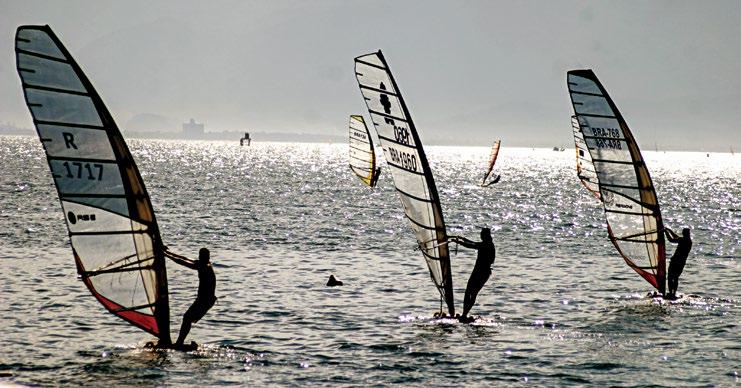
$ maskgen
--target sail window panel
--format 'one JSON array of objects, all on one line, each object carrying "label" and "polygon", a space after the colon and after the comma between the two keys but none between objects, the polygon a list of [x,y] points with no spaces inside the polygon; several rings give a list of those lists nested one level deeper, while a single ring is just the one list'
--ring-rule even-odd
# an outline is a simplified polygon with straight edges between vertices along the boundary
[{"label": "sail window panel", "polygon": [[589,79],[572,74],[568,74],[568,84],[569,90],[582,93],[602,94],[600,89],[595,82]]},{"label": "sail window panel", "polygon": [[[375,54],[370,54],[365,56],[359,57],[356,59],[381,67],[385,67],[385,66],[378,56],[374,53]],[[360,63],[357,64],[360,66],[367,66]]]},{"label": "sail window panel", "polygon": [[[132,234],[113,234],[104,236],[98,235],[72,235],[70,238],[72,245],[83,266],[86,271],[94,271],[113,268],[117,268],[131,264],[139,261],[133,236]],[[141,265],[152,265],[153,259],[145,260]],[[152,257],[151,252],[148,256]]]},{"label": "sail window panel", "polygon": [[16,42],[16,47],[20,49],[53,57],[60,59],[65,59],[65,57],[55,43],[47,33],[43,31],[34,29],[23,29],[18,31]]},{"label": "sail window panel", "polygon": [[[365,63],[357,62],[355,67],[357,79],[359,80],[361,86],[386,90],[393,94],[398,94],[386,70],[364,64]],[[367,59],[368,57],[360,58],[358,59],[365,62],[373,63],[374,62]],[[367,89],[361,87],[361,91],[367,91]],[[381,83],[385,84],[383,88],[380,87]],[[382,63],[377,65],[383,67]]]},{"label": "sail window panel", "polygon": [[[433,210],[430,204],[427,202],[420,201],[402,194],[400,197],[404,207],[406,215],[412,220],[415,225],[419,224],[426,227],[431,228],[435,228],[435,221],[433,215]],[[425,239],[420,241],[426,241]]]},{"label": "sail window panel", "polygon": [[435,258],[439,258],[439,253],[438,246],[439,242],[437,240],[437,231],[434,229],[424,228],[415,224],[412,229],[413,229],[416,236],[418,240],[419,248],[425,252],[428,255]]},{"label": "sail window panel", "polygon": [[619,164],[607,162],[594,161],[594,166],[598,172],[598,176],[600,183],[610,190],[614,190],[617,188],[612,186],[624,186],[638,191],[638,184],[633,169],[633,165],[629,164]]},{"label": "sail window panel", "polygon": [[70,233],[91,232],[131,231],[131,221],[129,218],[98,208],[66,201],[62,201],[63,210]]},{"label": "sail window panel", "polygon": [[389,163],[388,166],[393,178],[396,187],[406,195],[422,199],[429,200],[430,196],[424,175],[418,174],[411,174],[406,170]]},{"label": "sail window panel", "polygon": [[19,73],[24,83],[34,86],[48,87],[55,88],[77,92],[87,92],[77,76],[69,64],[33,56],[21,53],[18,53],[18,66],[21,70]]},{"label": "sail window panel", "polygon": [[576,94],[572,94],[572,97],[574,109],[577,114],[584,114],[606,116],[613,116],[615,115],[606,98],[602,96],[597,96]]},{"label": "sail window panel", "polygon": [[29,106],[36,120],[82,125],[102,126],[99,115],[90,97],[31,89],[26,89],[26,93]]},{"label": "sail window panel", "polygon": [[626,256],[632,261],[640,266],[656,266],[658,261],[658,247],[657,243],[658,235],[655,222],[651,222],[654,217],[607,212],[606,215],[607,220],[617,244]]},{"label": "sail window panel", "polygon": [[[140,271],[120,272],[100,274],[89,279],[92,285],[98,293],[124,308],[128,308],[153,304],[155,300],[150,297],[153,295],[153,284],[146,284],[144,279],[149,278],[154,276],[154,271],[150,269]],[[148,314],[153,314],[154,309],[151,307],[144,310]]]},{"label": "sail window panel", "polygon": [[128,219],[129,217],[128,203],[126,198],[89,197],[65,197],[63,200],[63,207],[65,202],[68,203],[74,203],[91,207],[95,209],[98,209],[119,215]]},{"label": "sail window panel", "polygon": [[101,162],[70,161],[66,160],[50,159],[49,164],[60,195],[76,194],[95,195],[107,194],[116,195],[121,195],[125,194],[120,172],[116,164]]},{"label": "sail window panel", "polygon": [[52,157],[56,157],[79,158],[109,160],[114,161],[115,157],[107,134],[104,130],[41,124],[37,126],[38,132],[48,155]]},{"label": "sail window panel", "polygon": [[[134,244],[136,248],[137,256],[140,261],[149,261],[155,256],[153,240],[149,234],[140,233],[133,235]],[[147,285],[154,285],[156,282],[156,274],[152,272],[145,275],[151,275],[148,277],[143,275],[144,278]],[[147,227],[132,220],[132,230],[143,230]]]}]

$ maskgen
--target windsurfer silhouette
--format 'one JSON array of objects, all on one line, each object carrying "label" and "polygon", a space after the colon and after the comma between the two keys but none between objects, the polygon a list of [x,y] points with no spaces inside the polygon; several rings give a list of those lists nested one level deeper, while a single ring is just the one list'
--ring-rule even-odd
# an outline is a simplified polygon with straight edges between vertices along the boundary
[{"label": "windsurfer silhouette", "polygon": [[478,294],[491,275],[491,267],[495,259],[495,247],[491,235],[491,230],[488,228],[482,228],[480,234],[482,242],[475,242],[459,236],[450,236],[450,241],[455,242],[467,248],[474,249],[478,251],[476,262],[473,270],[466,287],[464,299],[464,307],[463,314],[459,317],[459,321],[464,322],[473,322],[472,318],[468,317],[468,314],[475,303]]},{"label": "windsurfer silhouette", "polygon": [[692,241],[690,237],[690,228],[683,228],[681,237],[669,228],[665,228],[665,234],[669,242],[678,244],[672,257],[669,265],[667,278],[668,282],[668,292],[666,296],[667,299],[676,299],[676,293],[678,286],[678,280],[683,270],[690,251],[692,246]]},{"label": "windsurfer silhouette", "polygon": [[216,302],[215,291],[216,280],[212,265],[210,262],[210,251],[206,248],[201,248],[199,252],[199,259],[196,261],[173,253],[166,250],[165,255],[177,263],[184,266],[198,271],[199,283],[197,296],[195,301],[184,314],[178,338],[173,348],[183,348],[185,339],[189,332],[193,323],[198,322]]}]

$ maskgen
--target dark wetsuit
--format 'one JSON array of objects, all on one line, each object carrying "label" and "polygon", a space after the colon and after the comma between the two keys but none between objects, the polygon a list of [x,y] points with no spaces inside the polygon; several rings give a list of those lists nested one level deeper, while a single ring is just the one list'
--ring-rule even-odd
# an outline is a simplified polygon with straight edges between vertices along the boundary
[{"label": "dark wetsuit", "polygon": [[668,294],[675,297],[678,286],[678,280],[683,270],[690,251],[692,246],[692,241],[688,238],[680,237],[677,239],[670,239],[671,242],[676,242],[679,244],[670,260],[667,277],[668,285]]},{"label": "dark wetsuit", "polygon": [[216,300],[215,293],[215,287],[216,281],[214,271],[211,263],[209,263],[203,267],[199,266],[198,270],[199,282],[197,298],[184,315],[184,320],[187,320],[193,323],[198,322],[208,311],[214,304]]},{"label": "dark wetsuit", "polygon": [[478,294],[488,280],[491,274],[491,268],[495,259],[495,247],[493,242],[472,242],[468,240],[461,239],[457,242],[466,247],[478,250],[477,259],[473,270],[467,284],[464,299],[464,306],[463,317],[467,315],[475,303]]}]

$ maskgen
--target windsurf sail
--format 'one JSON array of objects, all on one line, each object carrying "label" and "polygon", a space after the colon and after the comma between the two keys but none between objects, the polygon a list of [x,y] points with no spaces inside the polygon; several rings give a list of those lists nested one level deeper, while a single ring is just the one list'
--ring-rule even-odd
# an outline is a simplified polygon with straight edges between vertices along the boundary
[{"label": "windsurf sail", "polygon": [[377,181],[380,170],[376,166],[376,157],[372,138],[362,115],[351,115],[349,122],[349,167],[367,186],[374,187]]},{"label": "windsurf sail", "polygon": [[455,315],[451,270],[446,229],[437,190],[420,138],[398,87],[380,50],[378,52],[360,56],[355,59],[355,74],[373,124],[377,132],[394,184],[429,270],[431,278],[448,308],[448,312],[451,316]]},{"label": "windsurf sail", "polygon": [[492,172],[497,159],[500,147],[501,140],[496,140],[493,145],[491,150],[488,167],[482,180],[481,184],[482,188],[498,182],[500,178],[499,174],[490,181],[491,182],[486,182]]},{"label": "windsurf sail", "polygon": [[591,70],[575,70],[567,72],[567,84],[576,118],[582,131],[583,138],[595,169],[605,213],[610,239],[627,264],[638,273],[661,293],[665,293],[665,250],[664,229],[657,197],[650,175],[637,144],[624,119],[605,89]]},{"label": "windsurf sail", "polygon": [[111,115],[91,83],[49,26],[22,26],[17,29],[15,41],[17,67],[28,108],[45,151],[64,214],[78,273],[89,290],[107,310],[135,326],[169,342],[169,306],[164,251],[153,209],[143,181],[126,144]]},{"label": "windsurf sail", "polygon": [[600,194],[597,176],[594,165],[592,162],[591,157],[580,126],[577,116],[572,116],[571,121],[575,143],[576,157],[576,165],[577,175],[584,187],[594,196],[598,199],[600,199]]}]

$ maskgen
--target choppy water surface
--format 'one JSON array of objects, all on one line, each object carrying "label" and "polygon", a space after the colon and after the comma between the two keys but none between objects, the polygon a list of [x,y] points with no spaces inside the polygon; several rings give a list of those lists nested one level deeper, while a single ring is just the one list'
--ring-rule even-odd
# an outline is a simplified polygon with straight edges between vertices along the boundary
[{"label": "choppy water surface", "polygon": [[[734,385],[741,367],[740,314],[741,165],[737,155],[693,153],[644,153],[658,192],[666,225],[677,230],[687,224],[693,228],[694,247],[680,284],[680,292],[697,295],[674,305],[661,305],[643,297],[651,287],[623,263],[608,240],[601,207],[576,181],[573,152],[503,148],[498,163],[502,182],[485,190],[476,185],[488,157],[488,148],[429,147],[427,151],[438,186],[450,234],[478,238],[478,226],[491,225],[498,250],[493,275],[479,297],[474,313],[486,318],[481,325],[439,324],[428,320],[440,303],[390,181],[385,172],[374,192],[361,184],[346,167],[346,145],[255,143],[250,148],[222,142],[129,141],[153,201],[165,243],[173,250],[194,257],[201,246],[211,247],[217,273],[219,302],[192,331],[190,338],[205,344],[198,353],[154,352],[141,348],[152,337],[105,312],[77,279],[61,211],[40,143],[33,137],[0,137],[3,171],[0,177],[0,335],[1,380],[25,384],[138,384],[199,385],[232,384],[465,385],[522,384],[551,385]],[[196,274],[171,263],[168,268],[175,332],[181,316],[195,296]],[[461,248],[452,257],[458,304],[475,258],[475,252]],[[344,287],[324,288],[329,273],[346,282]]]}]

